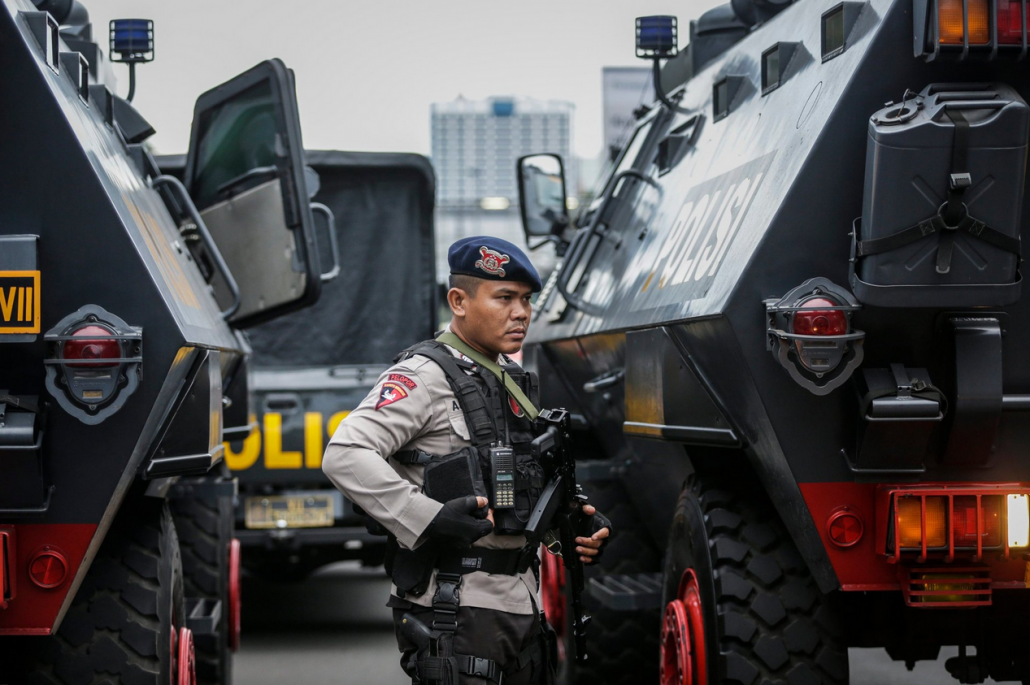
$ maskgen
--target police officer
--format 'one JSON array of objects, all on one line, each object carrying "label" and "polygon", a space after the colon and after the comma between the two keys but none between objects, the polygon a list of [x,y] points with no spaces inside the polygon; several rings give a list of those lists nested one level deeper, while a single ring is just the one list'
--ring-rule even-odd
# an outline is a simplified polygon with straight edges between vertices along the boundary
[{"label": "police officer", "polygon": [[[338,427],[325,452],[322,468],[331,481],[389,535],[387,569],[395,582],[387,605],[393,609],[402,666],[415,682],[465,685],[503,682],[507,685],[549,683],[552,677],[553,633],[542,620],[538,598],[538,541],[529,542],[521,532],[546,481],[545,468],[530,453],[536,410],[536,381],[507,356],[520,350],[530,323],[532,294],[541,290],[541,279],[524,253],[511,242],[481,235],[457,241],[449,250],[450,286],[447,298],[454,319],[437,341],[427,341],[402,352],[397,363],[381,375],[372,391]],[[576,553],[585,564],[597,558],[610,533],[610,523],[590,505],[583,505]],[[405,616],[426,630],[413,632]]]}]

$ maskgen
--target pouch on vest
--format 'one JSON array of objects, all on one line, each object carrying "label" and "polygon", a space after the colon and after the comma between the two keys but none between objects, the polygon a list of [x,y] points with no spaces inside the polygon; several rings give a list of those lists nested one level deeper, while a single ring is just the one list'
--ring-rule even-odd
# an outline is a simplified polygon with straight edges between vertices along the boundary
[{"label": "pouch on vest", "polygon": [[483,478],[477,449],[466,447],[454,453],[434,458],[424,466],[423,481],[423,492],[429,497],[439,502],[445,503],[453,499],[470,495],[488,497],[487,489]]}]

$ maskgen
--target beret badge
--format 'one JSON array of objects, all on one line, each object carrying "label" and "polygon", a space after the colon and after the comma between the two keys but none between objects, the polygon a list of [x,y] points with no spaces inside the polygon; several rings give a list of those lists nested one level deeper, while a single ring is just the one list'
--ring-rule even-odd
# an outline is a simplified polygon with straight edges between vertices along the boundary
[{"label": "beret badge", "polygon": [[476,267],[491,275],[503,277],[506,275],[502,266],[510,261],[510,257],[497,251],[492,250],[485,246],[480,246],[480,253],[482,258],[475,263]]}]

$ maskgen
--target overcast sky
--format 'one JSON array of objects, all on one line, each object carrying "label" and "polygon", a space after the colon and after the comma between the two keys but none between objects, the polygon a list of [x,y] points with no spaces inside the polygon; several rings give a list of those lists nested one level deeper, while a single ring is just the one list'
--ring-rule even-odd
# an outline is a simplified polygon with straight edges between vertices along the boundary
[{"label": "overcast sky", "polygon": [[[305,148],[430,153],[429,104],[452,100],[460,94],[471,99],[508,95],[571,101],[575,106],[574,153],[592,157],[601,150],[601,66],[647,65],[634,57],[634,18],[641,15],[672,14],[680,17],[681,48],[686,42],[688,21],[721,2],[712,0],[382,0],[81,0],[90,13],[95,35],[106,51],[108,21],[114,18],[140,17],[155,20],[156,61],[138,67],[136,105],[158,131],[151,141],[160,153],[185,152],[194,102],[199,94],[265,59],[277,56],[295,71]],[[114,64],[121,96],[127,92],[127,69]]]}]

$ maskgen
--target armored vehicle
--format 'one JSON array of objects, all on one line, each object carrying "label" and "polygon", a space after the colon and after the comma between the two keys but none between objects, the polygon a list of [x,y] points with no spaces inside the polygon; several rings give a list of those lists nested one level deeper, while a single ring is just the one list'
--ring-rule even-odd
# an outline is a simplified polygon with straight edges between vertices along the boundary
[{"label": "armored vehicle", "polygon": [[[242,329],[312,304],[320,295],[323,278],[309,193],[315,174],[305,168],[292,72],[274,58],[199,96],[183,180],[162,174],[144,142],[155,131],[130,102],[116,95],[109,61],[143,64],[153,57],[153,23],[137,19],[112,21],[107,55],[95,41],[85,8],[69,0],[3,0],[0,4],[0,98],[3,102],[0,175],[0,418],[0,683],[230,683],[232,650],[239,644],[239,542],[233,539],[233,506],[236,484],[225,468],[223,440],[248,434],[247,345]],[[130,71],[129,98],[135,89],[135,73]]]},{"label": "armored vehicle", "polygon": [[[561,159],[538,155],[519,160],[526,233],[561,245],[565,258],[540,295],[524,353],[540,374],[544,405],[569,407],[578,417],[582,474],[597,505],[610,511],[616,533],[592,583],[591,660],[566,675],[574,682],[746,683],[846,683],[849,647],[881,647],[904,664],[937,658],[943,645],[958,646],[945,667],[961,682],[1030,681],[1027,641],[1030,370],[1022,361],[1030,345],[1030,301],[1021,297],[1020,238],[1025,215],[1029,80],[1025,4],[1003,0],[737,0],[690,23],[688,46],[678,51],[678,25],[672,16],[637,19],[637,53],[655,64],[656,102],[645,108],[596,200],[571,224],[564,205]],[[552,557],[545,566],[545,602],[553,618],[562,611],[560,568]]]},{"label": "armored vehicle", "polygon": [[[247,330],[252,349],[248,386],[253,396],[254,425],[251,433],[226,444],[226,464],[238,480],[240,493],[235,516],[245,570],[271,579],[298,580],[322,564],[356,558],[366,565],[380,565],[385,551],[384,538],[368,534],[361,516],[320,471],[323,449],[341,420],[365,397],[398,350],[434,335],[437,313],[433,219],[435,176],[427,159],[421,155],[308,150],[304,158],[320,179],[314,201],[335,216],[334,234],[341,249],[338,278],[323,285],[322,297],[315,305]],[[180,177],[186,166],[183,154],[157,157],[161,171]],[[327,240],[329,233],[319,230],[319,240]],[[316,223],[324,221],[325,213],[316,213]],[[326,253],[332,245],[319,244]]]}]

